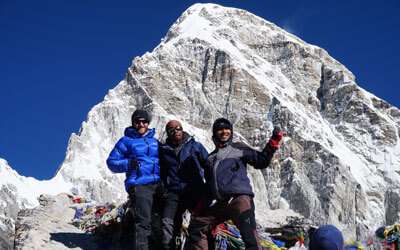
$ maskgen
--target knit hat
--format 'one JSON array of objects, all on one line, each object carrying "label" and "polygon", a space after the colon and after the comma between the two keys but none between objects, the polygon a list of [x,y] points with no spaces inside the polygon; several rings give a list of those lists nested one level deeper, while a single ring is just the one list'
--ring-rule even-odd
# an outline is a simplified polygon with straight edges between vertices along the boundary
[{"label": "knit hat", "polygon": [[214,121],[212,129],[213,135],[214,136],[215,136],[217,131],[223,129],[223,128],[230,129],[233,133],[233,127],[230,121],[225,118],[219,118]]},{"label": "knit hat", "polygon": [[[233,127],[230,121],[224,118],[218,118],[214,123],[212,128],[213,134],[212,139],[215,144],[216,145],[220,145],[217,147],[225,146],[232,142],[233,134]],[[217,133],[218,130],[225,129],[223,128],[232,130],[231,131],[231,134],[229,139],[227,141],[223,141],[223,142],[218,138]]]},{"label": "knit hat", "polygon": [[343,250],[344,244],[344,242],[342,234],[335,226],[331,225],[324,225],[320,227],[312,234],[310,241],[309,250]]},{"label": "knit hat", "polygon": [[151,116],[147,111],[138,109],[139,110],[134,111],[133,115],[132,113],[131,121],[133,125],[134,121],[138,120],[139,119],[144,119],[149,122],[151,122]]}]

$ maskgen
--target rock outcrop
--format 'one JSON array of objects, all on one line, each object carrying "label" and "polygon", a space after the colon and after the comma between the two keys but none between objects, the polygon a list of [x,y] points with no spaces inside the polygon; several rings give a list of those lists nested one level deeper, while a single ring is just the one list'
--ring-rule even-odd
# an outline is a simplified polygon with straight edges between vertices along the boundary
[{"label": "rock outcrop", "polygon": [[[46,249],[55,250],[72,249],[93,250],[97,249],[106,250],[117,250],[130,249],[133,243],[131,230],[133,221],[131,219],[122,217],[120,221],[116,221],[109,216],[114,212],[109,212],[107,223],[100,222],[104,219],[96,218],[96,207],[101,208],[94,203],[74,203],[70,195],[64,194],[60,194],[56,196],[44,195],[39,196],[39,206],[33,209],[24,209],[19,212],[16,224],[15,237],[15,243],[14,247],[9,249],[21,250],[36,249]],[[264,210],[265,219],[264,223],[269,227],[276,228],[286,224],[294,218],[301,218],[298,214],[288,212],[287,210],[279,210]],[[158,246],[161,230],[161,222],[159,217],[155,215],[153,226],[156,230],[158,234],[152,237],[152,245],[154,249],[158,249],[162,246]],[[80,219],[82,224],[75,225],[74,220],[77,209],[85,209],[84,215]],[[80,230],[85,223],[93,224],[95,228],[90,232]],[[87,210],[91,211],[86,215]],[[92,223],[97,220],[99,223]]]},{"label": "rock outcrop", "polygon": [[71,222],[73,217],[74,217],[75,211],[72,207],[72,203],[69,197],[65,194],[59,194],[61,195],[54,196],[42,195],[39,199],[40,205],[33,209],[20,210],[16,225],[14,250],[42,249],[57,250],[68,249],[79,249],[92,250],[99,249],[92,235],[86,233],[73,226]]}]

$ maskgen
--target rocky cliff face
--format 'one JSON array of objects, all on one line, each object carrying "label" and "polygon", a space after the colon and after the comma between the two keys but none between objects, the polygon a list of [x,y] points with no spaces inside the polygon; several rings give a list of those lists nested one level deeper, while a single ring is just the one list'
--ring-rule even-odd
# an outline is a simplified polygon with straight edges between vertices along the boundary
[{"label": "rocky cliff face", "polygon": [[[233,121],[237,138],[255,147],[262,146],[269,136],[273,125],[281,125],[288,133],[271,169],[262,172],[252,171],[258,190],[258,207],[274,209],[285,206],[311,219],[318,224],[329,222],[340,226],[348,234],[362,237],[377,226],[398,220],[397,203],[399,179],[399,110],[362,89],[356,84],[354,75],[322,49],[308,44],[270,23],[245,11],[207,4],[198,4],[188,9],[171,28],[161,44],[152,52],[136,58],[129,69],[125,80],[107,94],[104,101],[93,109],[79,136],[72,136],[69,148],[70,155],[59,173],[64,176],[80,176],[80,170],[75,165],[87,159],[87,165],[93,166],[112,188],[110,194],[121,188],[108,173],[104,161],[113,144],[128,124],[130,115],[136,108],[145,108],[153,112],[155,118],[152,124],[160,134],[167,119],[176,118],[183,121],[186,129],[197,137],[211,149],[209,126],[216,117],[225,116]],[[80,181],[80,188],[98,200],[108,195],[95,191],[98,186],[89,181]],[[101,156],[96,163],[86,156],[94,154]]]},{"label": "rocky cliff face", "polygon": [[308,44],[271,23],[243,10],[228,8],[212,4],[196,4],[191,7],[174,23],[161,43],[151,52],[135,58],[124,79],[106,95],[104,100],[91,110],[78,135],[73,134],[70,139],[65,160],[55,177],[73,185],[76,191],[95,200],[101,201],[125,199],[122,175],[114,175],[107,169],[105,161],[112,147],[130,121],[130,115],[137,108],[144,108],[152,112],[154,117],[151,125],[155,128],[162,139],[165,122],[172,118],[181,120],[186,130],[212,150],[210,128],[214,119],[223,116],[233,120],[236,140],[241,140],[256,148],[263,146],[270,135],[273,125],[280,125],[288,133],[270,168],[262,171],[250,170],[256,193],[257,219],[262,223],[265,218],[262,211],[279,208],[294,211],[312,220],[315,224],[332,223],[339,226],[349,236],[362,238],[379,225],[392,223],[400,220],[400,175],[400,110],[359,87],[353,74],[321,48]]},{"label": "rocky cliff face", "polygon": [[0,208],[0,249],[7,249],[5,250],[11,249],[12,245],[12,240],[14,228],[14,220],[17,216],[17,213],[19,209],[17,202],[17,198],[13,192],[13,186],[9,185],[3,185],[0,190],[0,201],[1,199]]},{"label": "rocky cliff face", "polygon": [[11,249],[13,243],[15,222],[19,210],[32,208],[39,205],[37,198],[41,193],[56,194],[71,189],[71,184],[65,182],[61,176],[53,178],[52,180],[46,181],[39,181],[33,178],[29,177],[20,176],[16,171],[11,168],[5,160],[0,158],[0,249]]}]

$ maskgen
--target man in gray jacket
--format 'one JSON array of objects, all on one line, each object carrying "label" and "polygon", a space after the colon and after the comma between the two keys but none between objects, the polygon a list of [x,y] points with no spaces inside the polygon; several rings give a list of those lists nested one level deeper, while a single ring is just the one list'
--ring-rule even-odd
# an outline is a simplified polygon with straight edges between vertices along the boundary
[{"label": "man in gray jacket", "polygon": [[258,169],[267,168],[275,152],[279,148],[279,143],[282,138],[282,132],[277,128],[274,129],[272,136],[262,151],[257,151],[242,143],[232,143],[233,127],[229,120],[222,118],[218,118],[213,125],[213,140],[215,145],[215,149],[208,157],[205,169],[205,178],[209,190],[211,203],[206,205],[198,212],[193,214],[189,228],[189,249],[204,250],[208,249],[208,234],[213,227],[231,218],[238,228],[245,244],[246,249],[256,250],[262,250],[256,232],[255,209],[253,199],[254,196],[247,173],[247,163]]}]

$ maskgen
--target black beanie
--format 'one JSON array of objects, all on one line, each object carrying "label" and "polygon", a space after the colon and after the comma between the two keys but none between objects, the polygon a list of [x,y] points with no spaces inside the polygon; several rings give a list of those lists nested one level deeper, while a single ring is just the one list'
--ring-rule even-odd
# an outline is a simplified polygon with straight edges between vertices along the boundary
[{"label": "black beanie", "polygon": [[229,129],[230,129],[233,134],[233,127],[231,123],[228,119],[224,118],[219,118],[214,121],[212,129],[213,135],[214,136],[215,136],[217,131],[224,128]]},{"label": "black beanie", "polygon": [[151,116],[147,111],[138,109],[139,110],[134,111],[134,113],[132,115],[131,119],[132,125],[136,119],[137,120],[141,118],[147,120],[149,122],[151,122]]}]

